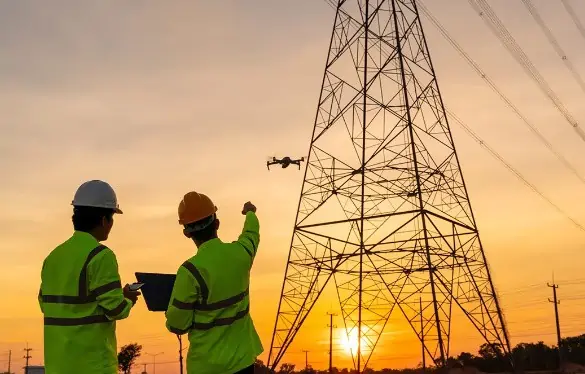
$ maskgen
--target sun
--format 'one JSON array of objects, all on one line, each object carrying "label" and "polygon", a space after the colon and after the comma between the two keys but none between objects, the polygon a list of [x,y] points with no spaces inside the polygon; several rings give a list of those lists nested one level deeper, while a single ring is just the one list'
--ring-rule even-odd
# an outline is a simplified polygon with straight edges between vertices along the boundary
[{"label": "sun", "polygon": [[357,352],[358,346],[357,332],[358,331],[354,330],[349,335],[345,334],[345,331],[342,331],[342,338],[341,340],[344,351],[348,354],[351,354]]},{"label": "sun", "polygon": [[[357,329],[352,329],[348,335],[344,329],[340,329],[340,341],[342,346],[344,350],[348,355],[357,354],[358,348],[358,342]],[[362,335],[361,342],[361,347],[362,353],[367,349],[366,340]]]}]

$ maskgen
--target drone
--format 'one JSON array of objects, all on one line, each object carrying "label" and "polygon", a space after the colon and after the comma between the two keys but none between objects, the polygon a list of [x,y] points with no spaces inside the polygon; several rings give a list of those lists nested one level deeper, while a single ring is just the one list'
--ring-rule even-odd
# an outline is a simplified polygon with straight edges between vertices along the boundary
[{"label": "drone", "polygon": [[276,157],[272,157],[271,160],[267,161],[267,166],[268,170],[270,170],[270,166],[273,165],[278,164],[282,165],[283,169],[288,167],[289,165],[294,164],[298,166],[298,167],[300,171],[300,163],[304,161],[304,157],[299,158],[301,159],[293,160],[288,156],[281,159],[277,159]]}]

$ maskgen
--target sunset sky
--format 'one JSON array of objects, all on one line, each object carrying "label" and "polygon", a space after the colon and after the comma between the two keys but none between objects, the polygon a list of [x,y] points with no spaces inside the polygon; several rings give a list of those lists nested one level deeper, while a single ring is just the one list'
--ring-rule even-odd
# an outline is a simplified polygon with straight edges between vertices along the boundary
[{"label": "sunset sky", "polygon": [[[244,224],[240,206],[249,199],[257,205],[262,238],[251,281],[252,316],[266,350],[261,359],[267,358],[303,174],[294,168],[266,171],[266,156],[302,156],[307,154],[334,14],[324,0],[102,1],[53,0],[50,5],[30,0],[0,1],[0,202],[0,300],[0,371],[6,368],[9,349],[13,351],[13,368],[23,366],[23,350],[28,341],[34,365],[43,363],[42,317],[36,300],[43,258],[72,233],[70,203],[77,186],[87,179],[106,179],[116,190],[124,215],[118,217],[107,245],[116,252],[123,282],[134,282],[134,271],[172,272],[196,250],[193,243],[183,237],[176,219],[176,207],[185,192],[193,189],[210,195],[219,208],[221,239],[234,240]],[[585,304],[584,261],[585,235],[518,180],[454,123],[450,124],[482,240],[514,344],[523,341],[555,342],[553,306],[547,302],[552,290],[546,287],[554,272],[559,288],[562,335],[585,332],[580,322]],[[585,226],[585,186],[551,154],[423,16],[423,23],[445,104],[567,214]],[[585,176],[584,143],[464,0],[424,0],[429,9],[551,143]],[[492,0],[488,1],[575,118],[585,127],[584,94],[520,1]],[[164,328],[164,315],[149,313],[141,299],[128,320],[118,323],[118,344],[141,343],[146,353],[157,353],[157,374],[176,374],[176,338]],[[328,347],[327,310],[340,311],[337,299],[326,295],[308,322],[312,331],[302,330],[284,361],[304,366],[305,348],[314,367],[326,368]],[[420,363],[420,346],[396,313],[371,364],[374,368],[411,366]],[[559,1],[533,0],[579,72],[585,76],[585,42]],[[479,335],[454,327],[451,352],[478,351]],[[336,332],[335,365],[350,366],[341,328]],[[578,15],[585,23],[585,1],[571,1]],[[146,354],[138,362],[152,362]]]}]

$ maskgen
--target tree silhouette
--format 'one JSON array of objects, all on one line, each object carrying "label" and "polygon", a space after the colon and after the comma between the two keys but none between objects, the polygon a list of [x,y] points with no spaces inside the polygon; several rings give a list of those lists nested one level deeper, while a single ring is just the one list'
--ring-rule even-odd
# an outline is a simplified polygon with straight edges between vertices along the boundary
[{"label": "tree silhouette", "polygon": [[118,354],[118,363],[119,371],[124,374],[130,374],[133,364],[134,366],[135,361],[141,354],[142,346],[136,343],[134,343],[123,346]]},{"label": "tree silhouette", "polygon": [[315,369],[313,369],[311,365],[307,365],[309,366],[305,368],[298,372],[301,374],[315,374],[317,373]]},{"label": "tree silhouette", "polygon": [[294,373],[295,365],[293,364],[287,363],[283,363],[280,368],[279,374],[290,374]]},{"label": "tree silhouette", "polygon": [[567,360],[570,362],[582,365],[585,365],[585,334],[583,334],[578,336],[565,338],[561,340],[561,346],[565,355]]},{"label": "tree silhouette", "polygon": [[254,364],[254,373],[257,374],[272,374],[269,368],[265,366],[262,360],[259,360],[257,359]]},{"label": "tree silhouette", "polygon": [[546,345],[542,342],[536,343],[520,343],[512,350],[512,354],[515,365],[518,370],[526,371],[541,370],[553,370],[558,368],[558,353],[555,349]]}]

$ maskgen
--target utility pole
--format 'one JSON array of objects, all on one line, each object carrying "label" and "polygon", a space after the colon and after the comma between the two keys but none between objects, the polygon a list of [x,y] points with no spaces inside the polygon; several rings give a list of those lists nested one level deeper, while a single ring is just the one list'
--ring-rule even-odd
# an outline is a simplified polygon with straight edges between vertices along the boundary
[{"label": "utility pole", "polygon": [[9,350],[8,361],[8,374],[11,374],[11,350]]},{"label": "utility pole", "polygon": [[32,348],[29,348],[27,342],[27,346],[24,350],[26,353],[24,357],[22,357],[26,359],[25,374],[28,374],[29,363],[29,359],[33,357],[31,356],[30,355],[30,351],[32,351]]},{"label": "utility pole", "polygon": [[423,314],[422,301],[422,297],[419,298],[420,318],[421,337],[422,349],[422,362],[423,370],[426,370],[426,360],[425,353],[424,332],[424,321]]},{"label": "utility pole", "polygon": [[560,304],[560,300],[557,299],[557,293],[556,291],[559,286],[554,283],[554,276],[553,279],[553,284],[546,284],[553,289],[553,300],[549,300],[549,302],[554,303],[555,316],[556,322],[557,342],[558,346],[559,362],[559,366],[562,370],[563,362],[563,355],[561,343],[561,339],[560,326],[558,310],[558,304]]},{"label": "utility pole", "polygon": [[329,350],[329,374],[332,374],[332,368],[333,368],[332,364],[333,344],[333,328],[337,326],[333,326],[333,317],[337,315],[333,313],[327,313],[330,317],[330,322],[328,326],[330,329]]},{"label": "utility pole", "polygon": [[308,355],[309,351],[307,350],[302,351],[305,353],[306,359],[305,368],[308,372]]}]

